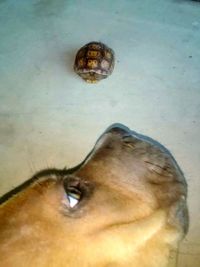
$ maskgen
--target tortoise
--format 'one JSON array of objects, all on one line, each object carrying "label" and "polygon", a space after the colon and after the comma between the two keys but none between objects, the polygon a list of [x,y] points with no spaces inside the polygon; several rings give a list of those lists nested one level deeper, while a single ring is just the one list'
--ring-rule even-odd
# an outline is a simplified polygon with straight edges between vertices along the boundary
[{"label": "tortoise", "polygon": [[78,50],[80,51],[77,52],[74,64],[74,71],[80,76],[87,82],[91,83],[95,83],[101,80],[106,78],[112,73],[114,66],[115,57],[114,56],[114,51],[106,45],[100,42],[90,42],[85,45]]}]

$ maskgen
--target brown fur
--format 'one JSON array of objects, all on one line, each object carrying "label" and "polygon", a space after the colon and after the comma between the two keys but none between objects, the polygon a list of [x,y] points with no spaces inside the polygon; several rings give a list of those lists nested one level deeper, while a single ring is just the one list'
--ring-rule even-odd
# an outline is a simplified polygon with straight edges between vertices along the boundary
[{"label": "brown fur", "polygon": [[[0,207],[0,267],[7,267],[87,267],[131,267],[163,267],[167,266],[170,251],[177,248],[180,240],[184,237],[188,227],[188,219],[186,202],[187,188],[183,175],[173,157],[161,146],[136,134],[131,133],[127,128],[112,127],[102,135],[92,152],[81,165],[73,170],[36,178],[28,185],[6,201]],[[74,208],[70,208],[66,193],[71,188],[78,188],[82,193],[80,202]]]}]

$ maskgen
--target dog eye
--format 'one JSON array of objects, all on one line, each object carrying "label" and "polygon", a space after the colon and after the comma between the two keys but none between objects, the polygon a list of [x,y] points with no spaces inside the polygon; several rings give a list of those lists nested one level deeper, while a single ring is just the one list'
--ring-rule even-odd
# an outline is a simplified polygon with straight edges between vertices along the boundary
[{"label": "dog eye", "polygon": [[73,208],[80,202],[81,198],[81,194],[80,190],[79,190],[76,188],[68,188],[67,192],[66,192],[70,207]]}]

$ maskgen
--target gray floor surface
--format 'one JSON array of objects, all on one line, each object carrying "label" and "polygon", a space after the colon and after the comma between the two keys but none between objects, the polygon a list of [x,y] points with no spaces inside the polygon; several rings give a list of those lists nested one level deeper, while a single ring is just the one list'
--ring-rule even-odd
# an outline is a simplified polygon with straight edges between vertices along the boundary
[{"label": "gray floor surface", "polygon": [[[185,174],[189,187],[190,231],[174,262],[174,266],[183,267],[200,267],[200,141],[200,3],[186,0],[116,0],[86,1],[76,0],[23,0],[19,1],[9,0],[0,0],[0,162],[0,194],[4,193],[28,178],[37,171],[49,167],[71,167],[79,163],[91,149],[99,135],[112,123],[121,122],[136,131],[158,140],[172,152]],[[104,42],[114,49],[116,56],[116,65],[113,73],[109,78],[94,85],[85,83],[73,71],[73,63],[76,51],[84,44],[94,40]]]}]

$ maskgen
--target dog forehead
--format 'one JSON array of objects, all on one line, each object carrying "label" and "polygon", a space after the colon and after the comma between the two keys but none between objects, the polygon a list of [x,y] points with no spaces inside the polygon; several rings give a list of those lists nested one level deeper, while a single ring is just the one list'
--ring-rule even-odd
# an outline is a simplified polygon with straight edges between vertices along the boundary
[{"label": "dog forehead", "polygon": [[129,167],[135,162],[139,163],[139,161],[143,161],[144,159],[148,159],[148,157],[152,157],[152,155],[158,156],[158,154],[161,159],[164,156],[160,149],[153,144],[145,140],[141,139],[136,136],[125,133],[121,130],[122,131],[116,131],[112,130],[103,134],[99,139],[93,149],[89,156],[85,162],[85,165],[91,162],[95,162],[99,164],[101,162],[104,164],[113,165],[114,163],[120,165],[120,162],[124,164],[130,164]]},{"label": "dog forehead", "polygon": [[173,157],[167,149],[159,143],[145,136],[119,128],[112,128],[105,132],[98,140],[89,156],[84,163],[81,169],[81,173],[89,178],[96,179],[103,181],[105,179],[119,181],[119,183],[140,183],[148,182],[153,179],[153,182],[161,181],[178,180],[183,181],[182,174],[176,162]]},{"label": "dog forehead", "polygon": [[[133,144],[126,144],[120,135],[115,134],[111,133],[105,133],[97,143],[88,159],[85,162],[78,172],[78,175],[85,177],[87,179],[97,180],[101,182],[115,181],[117,183],[132,182],[139,178],[144,177],[145,167],[144,162],[141,158],[143,153],[143,148],[145,147],[145,143],[143,144],[144,146],[135,148]],[[133,137],[133,143],[139,140]]]},{"label": "dog forehead", "polygon": [[133,161],[137,161],[139,160],[146,161],[150,160],[151,162],[159,165],[163,165],[167,163],[169,166],[177,168],[178,164],[172,155],[169,150],[160,143],[153,139],[147,136],[139,134],[133,131],[131,131],[127,128],[113,127],[115,128],[110,127],[98,140],[89,158],[96,157],[115,158],[119,157],[122,161],[124,158],[128,158]]}]

